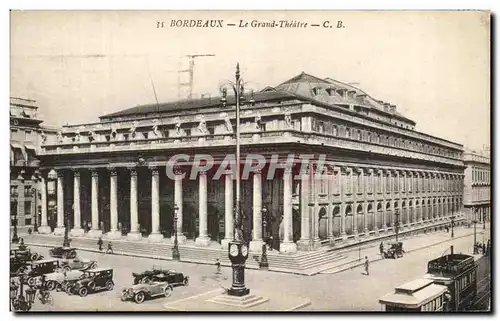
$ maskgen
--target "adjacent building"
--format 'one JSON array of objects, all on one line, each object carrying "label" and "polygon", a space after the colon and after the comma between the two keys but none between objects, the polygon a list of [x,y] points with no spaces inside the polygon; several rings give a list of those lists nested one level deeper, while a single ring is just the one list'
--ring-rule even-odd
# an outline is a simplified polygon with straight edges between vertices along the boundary
[{"label": "adjacent building", "polygon": [[10,97],[10,104],[10,204],[11,222],[14,226],[14,219],[19,227],[33,227],[35,223],[41,224],[40,217],[41,207],[41,195],[38,184],[40,177],[38,155],[42,141],[47,137],[56,135],[58,129],[41,126],[42,120],[37,118],[37,113],[38,107],[36,101],[22,98]]},{"label": "adjacent building", "polygon": [[[276,86],[270,86],[255,94],[247,93],[241,111],[241,125],[242,159],[251,154],[264,155],[268,162],[265,167],[254,171],[242,181],[241,196],[243,205],[245,236],[253,251],[260,251],[262,243],[272,237],[274,247],[282,252],[309,251],[325,246],[333,247],[395,232],[396,224],[404,231],[448,223],[454,211],[456,223],[462,221],[463,185],[463,145],[416,131],[416,123],[400,113],[395,105],[372,97],[360,89],[330,78],[323,79],[302,73]],[[230,96],[225,99],[214,97],[139,106],[103,116],[95,123],[64,126],[60,132],[43,143],[40,157],[42,192],[46,183],[56,181],[57,199],[56,213],[51,214],[44,201],[42,205],[42,221],[48,224],[47,216],[54,215],[52,222],[55,234],[63,234],[65,222],[69,223],[73,237],[102,235],[110,239],[126,236],[130,241],[146,238],[152,242],[160,242],[173,236],[174,209],[177,208],[177,232],[180,243],[191,242],[201,247],[218,242],[223,248],[233,236],[234,177],[231,171],[214,180],[217,168],[194,173],[194,180],[189,179],[192,162],[196,154],[210,154],[217,166],[235,150],[235,98]],[[285,164],[290,154],[297,155],[294,168],[277,168],[275,175],[268,179],[271,163]],[[175,162],[173,179],[166,176],[171,156],[187,153],[191,159]],[[304,168],[298,155],[312,155],[311,161]],[[324,179],[318,179],[314,174],[323,168]]]},{"label": "adjacent building", "polygon": [[482,155],[475,152],[472,151],[464,153],[465,174],[464,181],[464,204],[466,216],[469,223],[475,220],[476,221],[482,223],[485,221],[489,222],[491,218],[491,174],[490,157]]}]

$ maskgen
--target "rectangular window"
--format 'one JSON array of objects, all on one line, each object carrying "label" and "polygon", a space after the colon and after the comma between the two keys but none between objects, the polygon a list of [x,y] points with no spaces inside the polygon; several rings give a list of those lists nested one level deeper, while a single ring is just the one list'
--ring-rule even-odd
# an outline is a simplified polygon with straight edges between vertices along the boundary
[{"label": "rectangular window", "polygon": [[25,225],[31,225],[31,220],[32,222],[31,218],[26,218],[25,221]]},{"label": "rectangular window", "polygon": [[32,195],[31,186],[27,185],[25,186],[24,187],[24,196],[27,197],[31,197]]},{"label": "rectangular window", "polygon": [[345,193],[347,194],[351,194],[352,192],[352,182],[351,173],[346,173],[345,178],[345,185],[344,183],[345,189]]},{"label": "rectangular window", "polygon": [[389,173],[386,177],[386,180],[385,189],[388,194],[390,191],[390,185],[391,177]]},{"label": "rectangular window", "polygon": [[32,214],[31,205],[32,204],[31,200],[25,200],[24,203],[24,209],[25,215],[30,215]]},{"label": "rectangular window", "polygon": [[32,135],[31,136],[31,131],[27,131],[29,130],[25,131],[25,141],[31,141]]},{"label": "rectangular window", "polygon": [[359,172],[357,176],[357,193],[362,193],[363,191],[362,181],[363,177],[363,173],[361,172]]},{"label": "rectangular window", "polygon": [[334,173],[333,181],[334,179],[333,185],[334,190],[334,194],[339,194],[339,173],[340,172],[336,171]]}]

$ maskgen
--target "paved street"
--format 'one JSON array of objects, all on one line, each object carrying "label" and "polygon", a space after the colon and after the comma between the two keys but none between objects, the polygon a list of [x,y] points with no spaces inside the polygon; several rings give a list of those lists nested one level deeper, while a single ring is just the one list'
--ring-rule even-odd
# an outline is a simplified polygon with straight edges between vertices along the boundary
[{"label": "paved street", "polygon": [[[98,260],[100,267],[114,267],[115,289],[111,292],[103,292],[89,295],[83,299],[75,295],[69,296],[64,293],[53,292],[54,307],[43,306],[37,301],[34,310],[94,311],[99,310],[142,311],[164,310],[163,305],[168,302],[186,298],[219,288],[217,283],[213,278],[216,266],[202,265],[123,256],[111,255],[80,251],[80,257]],[[451,242],[438,245],[422,250],[409,253],[404,257],[396,260],[389,259],[375,262],[370,266],[370,276],[362,275],[363,267],[336,274],[321,274],[310,277],[262,271],[246,270],[246,282],[249,287],[265,293],[269,291],[276,292],[286,291],[287,294],[309,298],[312,304],[302,310],[333,310],[368,311],[381,310],[377,298],[393,290],[396,286],[425,274],[427,261],[441,255],[449,249]],[[132,302],[120,302],[121,289],[132,284],[132,272],[139,272],[154,266],[160,266],[183,272],[190,277],[190,285],[176,287],[171,298],[158,298],[139,305]],[[473,236],[453,240],[455,252],[470,253]],[[231,268],[223,268],[223,285],[229,288],[231,281]],[[48,249],[32,247],[33,251],[39,251],[48,257]]]}]

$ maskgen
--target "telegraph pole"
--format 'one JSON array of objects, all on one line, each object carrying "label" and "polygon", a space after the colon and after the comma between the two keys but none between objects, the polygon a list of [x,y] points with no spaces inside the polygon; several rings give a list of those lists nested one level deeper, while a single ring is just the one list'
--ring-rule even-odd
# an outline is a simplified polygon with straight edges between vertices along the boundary
[{"label": "telegraph pole", "polygon": [[[179,93],[179,99],[180,97],[181,87],[186,86],[184,87],[188,87],[189,91],[187,99],[192,99],[193,90],[194,82],[194,76],[195,58],[200,57],[212,57],[216,55],[214,54],[194,54],[192,55],[187,55],[185,56],[189,58],[189,65],[188,69],[179,70],[179,85],[178,89]],[[182,83],[180,79],[180,74],[182,73],[188,73],[189,75],[189,81],[186,83]]]}]

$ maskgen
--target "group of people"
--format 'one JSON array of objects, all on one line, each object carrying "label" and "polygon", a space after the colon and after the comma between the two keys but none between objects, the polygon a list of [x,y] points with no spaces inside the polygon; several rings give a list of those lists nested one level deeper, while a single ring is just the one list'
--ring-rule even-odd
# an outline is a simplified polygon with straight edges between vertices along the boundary
[{"label": "group of people", "polygon": [[[112,247],[112,243],[109,240],[107,249],[105,253],[108,254],[114,254]],[[99,251],[102,252],[103,250],[103,243],[104,243],[101,237],[100,236],[97,242],[98,248],[99,246]]]},{"label": "group of people", "polygon": [[488,256],[491,252],[491,241],[489,240],[488,239],[487,243],[481,243],[477,242],[474,246],[475,253],[481,253],[485,256]]}]

